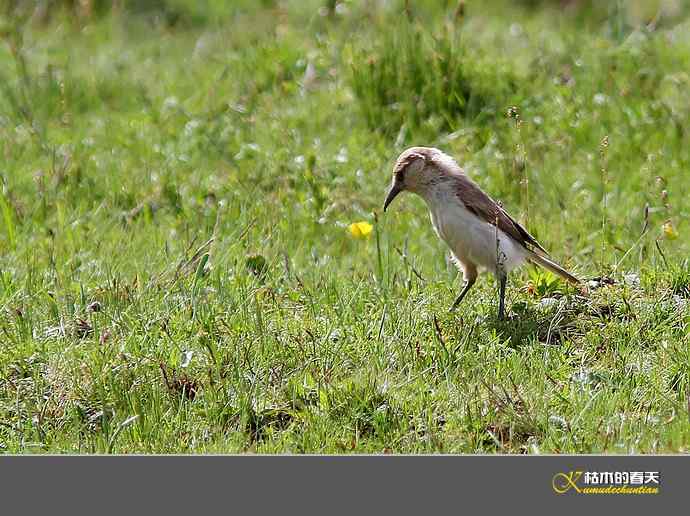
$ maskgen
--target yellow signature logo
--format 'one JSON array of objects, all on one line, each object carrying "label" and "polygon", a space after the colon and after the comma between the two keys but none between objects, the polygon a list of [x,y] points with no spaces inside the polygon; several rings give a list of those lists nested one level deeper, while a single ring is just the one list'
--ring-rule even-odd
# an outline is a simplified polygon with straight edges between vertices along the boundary
[{"label": "yellow signature logo", "polygon": [[[593,472],[571,471],[556,473],[552,479],[552,488],[558,494],[563,494],[573,491],[578,494],[589,495],[608,495],[612,494],[619,495],[646,495],[659,493],[659,472],[653,472],[606,472]],[[584,473],[583,485],[578,484]],[[602,482],[601,475],[607,475]],[[628,481],[632,476],[633,482]],[[616,475],[620,474],[620,480]]]},{"label": "yellow signature logo", "polygon": [[577,483],[583,472],[581,471],[572,471],[568,473],[557,473],[552,480],[552,486],[555,492],[559,494],[563,494],[573,489],[578,493],[581,493],[581,490]]}]

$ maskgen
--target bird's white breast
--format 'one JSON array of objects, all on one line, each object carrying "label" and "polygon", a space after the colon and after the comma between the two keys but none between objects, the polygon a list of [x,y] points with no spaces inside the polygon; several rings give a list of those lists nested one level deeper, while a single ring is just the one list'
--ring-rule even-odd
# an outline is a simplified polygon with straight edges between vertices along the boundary
[{"label": "bird's white breast", "polygon": [[462,263],[470,263],[488,271],[495,272],[500,269],[507,272],[522,264],[527,256],[527,251],[519,244],[502,231],[470,212],[457,197],[454,192],[440,189],[432,193],[433,198],[426,199],[430,211],[432,224],[438,236],[446,242],[455,257]]}]

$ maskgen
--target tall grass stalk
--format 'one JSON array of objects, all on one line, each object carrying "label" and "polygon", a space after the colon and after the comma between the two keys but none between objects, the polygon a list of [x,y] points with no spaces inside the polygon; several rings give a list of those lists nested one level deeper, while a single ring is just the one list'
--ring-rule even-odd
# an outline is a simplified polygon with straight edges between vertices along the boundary
[{"label": "tall grass stalk", "polygon": [[10,250],[14,251],[16,248],[16,230],[11,206],[5,196],[4,191],[0,195],[0,211],[1,211],[7,235]]},{"label": "tall grass stalk", "polygon": [[508,115],[514,122],[514,126],[517,137],[517,142],[515,145],[513,160],[513,173],[515,178],[520,174],[521,197],[521,201],[523,212],[523,223],[528,226],[529,220],[529,179],[527,169],[527,162],[526,149],[523,141],[522,126],[522,120],[518,108],[514,106],[508,110]]},{"label": "tall grass stalk", "polygon": [[608,169],[607,162],[609,142],[609,137],[607,134],[601,141],[599,146],[600,168],[600,174],[602,193],[602,198],[601,203],[602,207],[601,226],[601,232],[602,236],[601,241],[601,261],[602,267],[606,260],[607,236],[608,202],[607,196],[608,194]]}]

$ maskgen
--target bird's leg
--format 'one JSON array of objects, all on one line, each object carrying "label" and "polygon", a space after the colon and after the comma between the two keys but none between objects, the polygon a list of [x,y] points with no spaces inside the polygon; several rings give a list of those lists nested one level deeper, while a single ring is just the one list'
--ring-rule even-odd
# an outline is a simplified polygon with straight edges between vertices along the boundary
[{"label": "bird's leg", "polygon": [[474,284],[477,278],[473,276],[468,276],[464,283],[464,287],[454,302],[449,311],[451,312],[454,311],[461,302],[467,293]]},{"label": "bird's leg", "polygon": [[499,277],[499,309],[498,316],[499,320],[503,320],[505,317],[505,312],[504,308],[505,300],[505,292],[507,279],[507,275],[501,274]]}]

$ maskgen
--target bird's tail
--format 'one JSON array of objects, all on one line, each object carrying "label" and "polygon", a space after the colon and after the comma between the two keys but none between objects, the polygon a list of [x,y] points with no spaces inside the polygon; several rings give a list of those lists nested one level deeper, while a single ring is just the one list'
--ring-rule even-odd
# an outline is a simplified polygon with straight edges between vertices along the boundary
[{"label": "bird's tail", "polygon": [[559,265],[547,257],[533,252],[529,258],[530,261],[543,267],[566,280],[574,285],[579,285],[581,281]]}]

